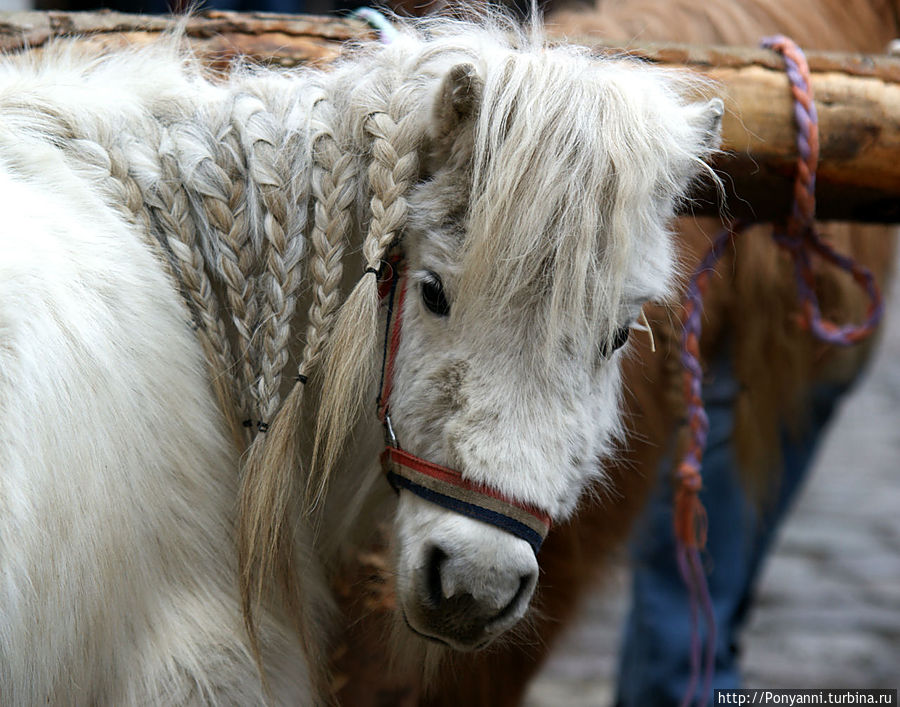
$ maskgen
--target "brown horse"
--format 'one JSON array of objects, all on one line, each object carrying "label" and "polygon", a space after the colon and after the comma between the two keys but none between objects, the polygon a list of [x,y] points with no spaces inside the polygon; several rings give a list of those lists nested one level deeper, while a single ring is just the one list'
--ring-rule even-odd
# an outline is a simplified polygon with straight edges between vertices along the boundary
[{"label": "brown horse", "polygon": [[[537,606],[527,626],[519,630],[518,640],[484,653],[457,656],[438,682],[424,691],[418,678],[398,667],[386,671],[385,657],[379,649],[380,608],[390,603],[390,586],[378,569],[378,556],[366,556],[360,583],[346,585],[348,628],[338,659],[339,696],[343,704],[517,705],[563,629],[575,619],[580,602],[603,576],[613,550],[621,546],[652,489],[660,459],[678,445],[683,426],[678,307],[657,307],[647,313],[655,339],[655,353],[645,336],[634,337],[633,355],[625,368],[629,426],[627,449],[608,472],[612,482],[569,523],[552,531],[541,554],[541,576]],[[745,232],[721,261],[706,296],[702,353],[707,362],[727,349],[741,389],[736,402],[734,440],[743,478],[761,504],[777,488],[780,459],[779,428],[803,426],[803,401],[813,386],[824,382],[847,383],[857,375],[870,353],[871,343],[840,350],[820,344],[799,327],[793,270],[788,258],[769,237],[770,227],[760,226]],[[714,44],[755,45],[762,36],[785,33],[805,48],[880,53],[900,31],[900,3],[895,0],[652,0],[597,0],[596,8],[574,7],[553,12],[547,23],[570,38],[591,35],[624,43],[662,41]],[[835,248],[871,268],[884,284],[896,241],[885,227],[830,223],[823,230]],[[847,276],[825,265],[816,272],[817,292],[825,315],[838,321],[861,320],[867,300]],[[713,219],[682,218],[679,225],[684,271],[691,272],[721,225]]]}]

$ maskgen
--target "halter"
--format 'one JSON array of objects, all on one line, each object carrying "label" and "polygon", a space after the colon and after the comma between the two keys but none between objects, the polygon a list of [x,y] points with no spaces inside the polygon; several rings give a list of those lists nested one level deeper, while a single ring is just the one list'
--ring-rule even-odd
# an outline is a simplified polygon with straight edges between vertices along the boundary
[{"label": "halter", "polygon": [[396,256],[386,263],[387,277],[379,282],[379,295],[387,310],[380,392],[377,402],[379,418],[384,426],[386,447],[381,456],[382,466],[388,481],[395,491],[407,490],[427,501],[452,511],[497,527],[529,543],[536,555],[549,530],[552,521],[547,514],[531,506],[511,500],[492,488],[464,479],[461,472],[438,465],[418,457],[401,448],[394,432],[389,411],[390,396],[392,392],[395,360],[399,347],[407,282],[405,270],[401,257]]}]

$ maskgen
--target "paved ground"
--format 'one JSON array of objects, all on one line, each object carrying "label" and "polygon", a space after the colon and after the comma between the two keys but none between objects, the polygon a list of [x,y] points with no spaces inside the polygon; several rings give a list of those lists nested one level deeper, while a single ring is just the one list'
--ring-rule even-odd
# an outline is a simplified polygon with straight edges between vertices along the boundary
[{"label": "paved ground", "polygon": [[[747,687],[900,687],[900,288],[893,288],[884,342],[867,376],[841,409],[808,483],[781,534],[761,581],[757,605],[744,640],[743,672]],[[583,619],[561,645],[530,693],[528,707],[596,707],[611,704],[619,628],[626,607],[627,571],[623,568],[610,588],[585,608]]]}]

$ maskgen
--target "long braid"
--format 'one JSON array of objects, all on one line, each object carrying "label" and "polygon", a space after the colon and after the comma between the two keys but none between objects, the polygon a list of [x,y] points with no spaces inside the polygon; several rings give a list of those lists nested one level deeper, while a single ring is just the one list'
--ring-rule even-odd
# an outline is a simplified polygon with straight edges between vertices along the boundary
[{"label": "long braid", "polygon": [[311,507],[315,508],[325,493],[330,473],[334,467],[351,423],[358,418],[363,406],[363,398],[373,377],[379,306],[377,275],[386,252],[401,235],[408,215],[407,194],[418,174],[418,152],[422,136],[416,113],[408,107],[407,91],[399,90],[393,93],[388,105],[369,113],[365,126],[366,133],[372,138],[371,149],[372,160],[368,172],[372,192],[370,224],[363,246],[365,272],[339,311],[326,356],[325,385],[317,423],[312,468],[319,478],[311,481]]},{"label": "long braid", "polygon": [[[254,410],[258,419],[261,415],[254,385],[254,362],[258,360],[258,346],[257,333],[259,325],[259,303],[256,295],[260,266],[260,256],[251,245],[252,222],[251,191],[251,182],[239,136],[231,124],[217,144],[216,153],[221,164],[233,166],[229,204],[233,205],[241,217],[222,242],[223,252],[221,256],[236,264],[241,280],[240,304],[242,335],[241,351],[238,352],[246,388],[250,395],[245,420],[252,419]],[[257,407],[252,407],[254,400]]]},{"label": "long braid", "polygon": [[270,112],[258,111],[246,127],[252,133],[252,151],[247,155],[250,177],[258,186],[264,210],[262,222],[265,241],[265,273],[261,281],[260,320],[261,337],[260,350],[260,376],[257,382],[261,404],[260,432],[265,432],[277,412],[280,402],[279,390],[283,371],[289,359],[288,346],[301,276],[306,209],[290,208],[287,199],[288,166],[284,146],[284,129],[279,127]]},{"label": "long braid", "polygon": [[309,377],[318,363],[323,349],[329,337],[340,302],[339,287],[343,272],[343,256],[352,221],[350,210],[355,199],[357,186],[357,161],[354,156],[339,150],[328,119],[314,120],[312,138],[313,160],[312,187],[315,198],[313,227],[311,231],[313,254],[310,263],[310,273],[314,282],[313,300],[309,309],[303,356],[298,369],[298,378],[302,381]]}]

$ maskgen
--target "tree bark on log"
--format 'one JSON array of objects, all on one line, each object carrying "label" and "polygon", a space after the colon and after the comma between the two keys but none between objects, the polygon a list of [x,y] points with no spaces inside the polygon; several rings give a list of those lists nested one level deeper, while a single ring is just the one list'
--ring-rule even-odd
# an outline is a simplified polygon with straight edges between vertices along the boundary
[{"label": "tree bark on log", "polygon": [[[728,194],[725,208],[712,187],[701,187],[689,208],[696,214],[726,214],[756,220],[776,220],[785,217],[790,206],[796,150],[792,98],[781,58],[773,52],[760,49],[658,45],[622,48],[584,38],[580,40],[599,55],[626,55],[649,63],[696,71],[717,82],[712,90],[725,100],[727,111],[723,125],[723,153],[715,162]],[[820,127],[821,152],[817,186],[819,219],[900,222],[900,59],[883,56],[810,52],[808,56]],[[223,68],[237,56],[247,56],[256,61],[283,66],[310,64],[324,66],[338,56],[345,41],[374,38],[374,32],[360,21],[339,18],[208,11],[183,21],[185,33],[200,56],[214,67]],[[74,13],[52,12],[0,13],[0,49],[7,51],[38,51],[54,37],[74,36],[99,49],[148,44],[174,25],[172,19],[105,12]]]}]

